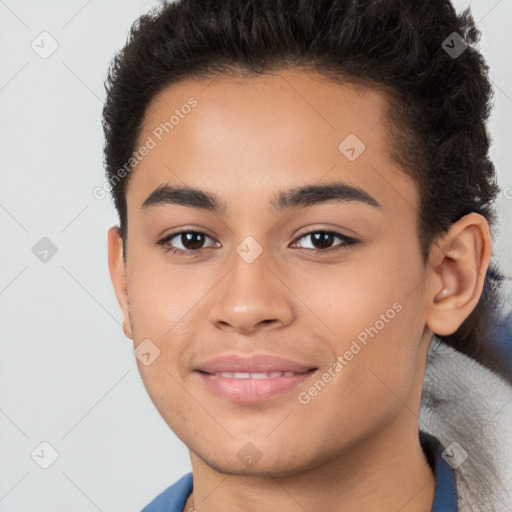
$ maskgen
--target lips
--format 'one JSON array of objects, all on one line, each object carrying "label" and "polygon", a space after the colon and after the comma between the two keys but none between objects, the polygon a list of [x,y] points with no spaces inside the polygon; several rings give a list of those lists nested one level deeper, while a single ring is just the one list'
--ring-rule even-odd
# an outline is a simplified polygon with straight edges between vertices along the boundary
[{"label": "lips", "polygon": [[234,354],[219,356],[199,364],[194,370],[203,385],[211,392],[217,396],[235,402],[243,402],[250,403],[259,402],[271,399],[290,391],[309,378],[317,369],[310,365],[277,356],[261,354],[246,356]]},{"label": "lips", "polygon": [[302,374],[312,369],[312,366],[277,356],[259,354],[242,356],[237,354],[218,356],[198,365],[196,369],[206,373],[215,374],[224,372],[239,373],[252,373],[285,372],[291,372],[295,374]]},{"label": "lips", "polygon": [[274,378],[286,376],[292,376],[297,374],[289,370],[285,372],[279,371],[272,371],[268,372],[215,372],[211,374],[216,375],[223,377],[230,378],[235,378],[239,379],[248,378],[260,379],[267,378]]}]

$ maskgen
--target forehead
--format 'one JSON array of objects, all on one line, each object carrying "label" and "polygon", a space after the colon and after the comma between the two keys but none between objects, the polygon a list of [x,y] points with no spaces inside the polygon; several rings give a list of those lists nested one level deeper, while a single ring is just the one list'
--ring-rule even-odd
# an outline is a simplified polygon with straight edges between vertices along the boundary
[{"label": "forehead", "polygon": [[279,190],[295,187],[299,184],[327,181],[340,181],[382,194],[384,187],[392,195],[397,193],[413,204],[415,200],[415,188],[389,156],[391,136],[385,120],[388,105],[384,93],[376,89],[357,85],[336,83],[316,73],[291,70],[251,77],[221,75],[209,80],[187,80],[167,87],[152,100],[146,112],[137,149],[146,145],[149,149],[136,165],[129,182],[127,201],[140,208],[147,195],[164,182],[214,191],[219,196],[236,200],[240,193],[251,194],[251,200],[257,202]]}]

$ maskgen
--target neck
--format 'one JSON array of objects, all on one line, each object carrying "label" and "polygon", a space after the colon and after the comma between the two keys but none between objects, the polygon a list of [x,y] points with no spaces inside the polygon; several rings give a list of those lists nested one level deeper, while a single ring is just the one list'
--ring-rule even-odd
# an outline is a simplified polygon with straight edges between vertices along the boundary
[{"label": "neck", "polygon": [[417,422],[409,410],[407,419],[408,432],[405,436],[403,429],[383,429],[360,441],[320,466],[287,476],[228,475],[216,471],[193,453],[191,457],[194,479],[193,495],[183,510],[187,511],[193,507],[199,512],[231,512],[243,510],[249,512],[295,512],[309,510],[375,512],[377,503],[379,512],[430,512],[434,498],[435,480],[419,442]]}]

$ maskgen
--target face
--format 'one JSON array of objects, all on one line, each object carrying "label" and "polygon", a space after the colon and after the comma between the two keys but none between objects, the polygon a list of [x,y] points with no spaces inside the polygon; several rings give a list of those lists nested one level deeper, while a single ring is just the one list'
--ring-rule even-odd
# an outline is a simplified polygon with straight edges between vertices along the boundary
[{"label": "face", "polygon": [[[219,77],[213,80],[182,82],[167,88],[150,103],[139,143],[150,149],[133,170],[127,192],[128,221],[126,282],[117,288],[118,298],[126,292],[125,331],[142,357],[136,360],[146,389],[163,418],[194,454],[215,469],[242,474],[291,474],[326,463],[382,431],[399,435],[418,420],[412,412],[419,407],[429,337],[425,328],[425,281],[428,271],[423,262],[417,233],[418,197],[415,185],[389,157],[390,129],[384,122],[386,103],[382,93],[357,86],[335,84],[314,73],[290,70],[250,79]],[[120,256],[120,245],[112,237],[110,250]],[[195,194],[179,192],[179,188],[197,189]]]}]

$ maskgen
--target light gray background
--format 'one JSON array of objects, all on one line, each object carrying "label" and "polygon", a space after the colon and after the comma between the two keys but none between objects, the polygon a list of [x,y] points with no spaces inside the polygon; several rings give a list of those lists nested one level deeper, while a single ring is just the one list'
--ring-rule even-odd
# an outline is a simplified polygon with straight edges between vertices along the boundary
[{"label": "light gray background", "polygon": [[[52,511],[137,511],[158,493],[190,469],[187,450],[164,423],[146,393],[136,366],[131,342],[121,331],[121,317],[108,274],[106,232],[117,220],[110,199],[96,200],[91,193],[94,187],[103,185],[101,112],[104,95],[103,82],[110,59],[123,44],[132,21],[157,3],[148,0],[30,1],[0,0],[0,173],[0,215],[2,242],[0,273],[0,380],[0,512]],[[495,104],[490,129],[494,142],[492,154],[504,192],[498,201],[501,226],[495,252],[504,270],[512,276],[511,224],[505,220],[512,218],[512,71],[510,67],[512,0],[471,1],[474,16],[483,33],[481,47],[488,61],[496,91]],[[42,469],[30,455],[45,440],[60,454],[48,469]],[[45,60],[30,47],[44,30],[59,43],[56,51]],[[58,253],[45,264],[35,257],[31,248],[44,236],[57,245]],[[458,0],[457,9],[469,4]]]}]

